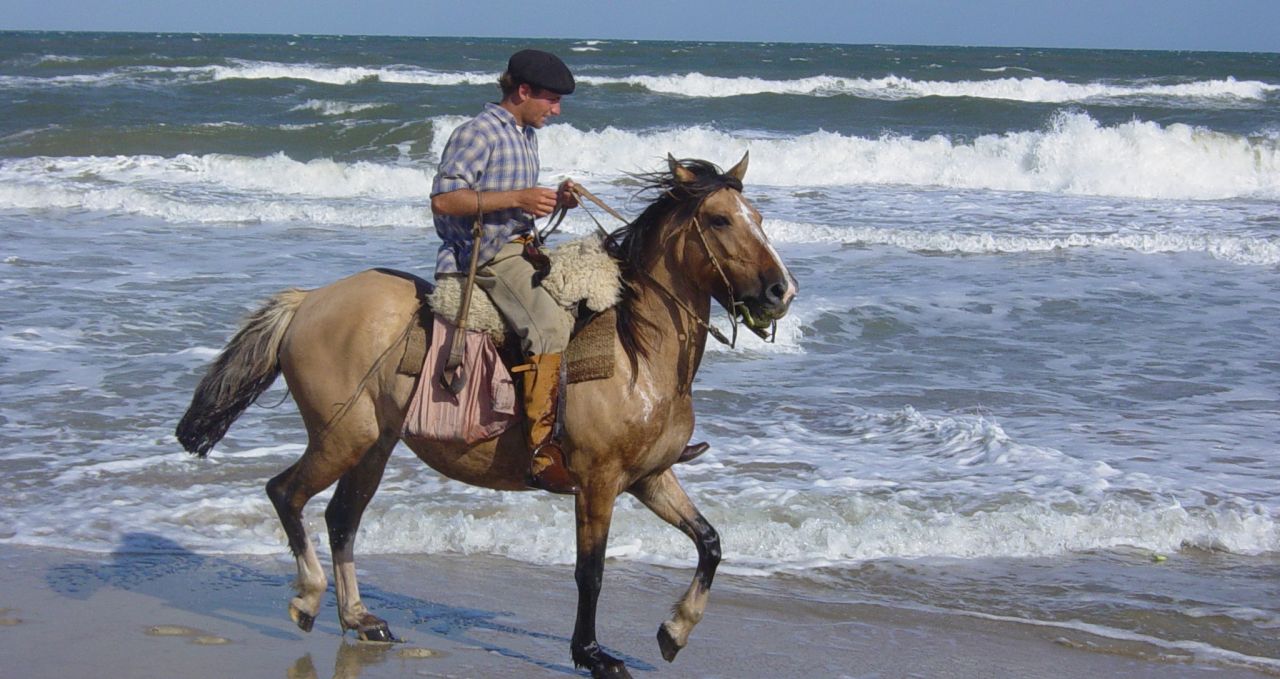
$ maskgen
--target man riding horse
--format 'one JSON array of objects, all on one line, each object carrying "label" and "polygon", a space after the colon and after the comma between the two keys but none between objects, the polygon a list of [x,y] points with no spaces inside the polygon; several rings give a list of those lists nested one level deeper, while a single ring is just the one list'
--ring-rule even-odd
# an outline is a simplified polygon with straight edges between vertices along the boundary
[{"label": "man riding horse", "polygon": [[[597,640],[596,624],[609,532],[618,495],[630,494],[693,541],[699,556],[693,579],[657,632],[662,658],[673,661],[702,617],[721,556],[719,536],[682,488],[674,467],[705,448],[685,446],[695,427],[692,387],[709,335],[731,344],[709,321],[714,303],[724,308],[735,328],[739,322],[761,335],[790,309],[799,286],[762,229],[763,218],[742,192],[748,156],[725,172],[704,160],[668,158],[666,170],[639,176],[654,199],[644,212],[605,239],[606,250],[617,259],[623,294],[612,311],[589,322],[612,326],[610,376],[571,383],[562,390],[575,407],[559,411],[563,432],[556,446],[549,446],[558,355],[566,346],[571,318],[557,307],[547,322],[528,297],[543,295],[525,253],[534,217],[551,213],[558,192],[537,187],[536,127],[558,111],[560,93],[574,89],[567,67],[550,54],[525,51],[511,57],[502,100],[458,130],[446,148],[431,200],[442,239],[437,276],[461,276],[460,260],[504,313],[510,300],[521,312],[507,314],[536,370],[525,382],[529,437],[514,429],[477,441],[446,441],[402,436],[410,402],[421,377],[403,372],[394,357],[408,354],[411,330],[425,309],[435,311],[423,294],[430,285],[409,273],[373,268],[313,290],[283,290],[253,312],[210,366],[175,432],[184,449],[203,457],[219,442],[233,422],[282,374],[306,427],[308,443],[301,457],[265,484],[297,565],[296,593],[287,612],[301,630],[311,631],[329,584],[302,515],[310,498],[337,483],[325,511],[340,628],[370,642],[394,640],[388,624],[361,600],[355,563],[355,537],[393,451],[401,441],[425,463],[449,479],[495,490],[516,491],[531,485],[574,493],[578,602],[570,648],[573,661],[597,677],[630,678],[624,662],[610,655]],[[559,192],[562,206],[576,204],[566,183]],[[471,237],[464,224],[474,214]]]},{"label": "man riding horse", "polygon": [[[548,52],[526,49],[512,55],[498,83],[503,95],[500,103],[488,103],[480,114],[458,127],[447,142],[432,186],[431,203],[436,231],[442,242],[437,255],[435,278],[470,278],[486,293],[519,339],[521,354],[529,363],[521,367],[528,447],[531,452],[529,486],[557,493],[577,493],[577,486],[566,469],[562,450],[553,437],[561,361],[576,318],[540,285],[537,233],[533,219],[547,216],[560,207],[568,209],[579,205],[571,181],[566,180],[555,190],[538,186],[539,161],[536,131],[551,117],[559,115],[562,97],[575,91],[574,77],[562,60]],[[478,264],[473,275],[462,269],[474,254]],[[706,449],[703,443],[688,450],[690,457]],[[470,294],[471,279],[462,282]],[[479,234],[472,228],[478,222]]]},{"label": "man riding horse", "polygon": [[[502,101],[487,104],[482,112],[456,129],[446,145],[432,186],[431,201],[435,227],[442,241],[437,258],[435,277],[467,276],[460,263],[470,261],[473,247],[479,249],[474,283],[485,291],[520,340],[522,356],[527,356],[532,368],[524,372],[523,387],[528,445],[532,452],[529,485],[553,492],[572,493],[578,489],[564,467],[563,453],[551,439],[554,399],[562,354],[568,344],[575,318],[541,287],[526,253],[536,246],[535,218],[550,215],[557,205],[576,206],[576,199],[567,180],[557,191],[537,186],[539,167],[536,128],[542,128],[548,118],[559,114],[561,97],[573,93],[576,84],[567,66],[556,55],[536,50],[523,50],[512,55],[499,81]],[[479,238],[473,241],[472,223],[477,220],[481,223]]]},{"label": "man riding horse", "polygon": [[[760,214],[743,194],[747,155],[727,172],[706,161],[668,157],[668,169],[640,177],[655,200],[635,219],[611,234],[605,243],[618,262],[623,294],[613,309],[588,323],[614,327],[609,376],[571,383],[563,391],[574,406],[559,413],[568,475],[579,488],[574,497],[578,602],[570,648],[575,665],[590,669],[593,677],[631,677],[623,661],[610,655],[597,639],[595,624],[616,497],[627,492],[693,541],[699,557],[692,581],[657,632],[662,658],[673,661],[703,615],[721,553],[719,535],[682,488],[675,467],[690,458],[687,443],[694,429],[693,385],[709,336],[721,337],[709,320],[715,303],[759,335],[788,312],[799,285],[767,238]],[[501,492],[525,489],[529,478],[529,447],[522,432],[514,429],[475,442],[405,437],[403,426],[420,376],[403,372],[399,358],[409,351],[410,333],[425,309],[435,311],[423,294],[430,285],[410,273],[372,268],[313,290],[284,289],[253,312],[205,372],[175,433],[186,450],[203,457],[220,441],[233,422],[283,374],[308,433],[304,454],[265,484],[297,565],[296,592],[287,609],[300,630],[311,631],[329,585],[302,515],[310,499],[337,483],[325,510],[340,628],[370,642],[394,640],[388,622],[374,614],[361,599],[355,562],[355,539],[365,510],[376,492],[392,452],[401,442],[441,476]]]}]

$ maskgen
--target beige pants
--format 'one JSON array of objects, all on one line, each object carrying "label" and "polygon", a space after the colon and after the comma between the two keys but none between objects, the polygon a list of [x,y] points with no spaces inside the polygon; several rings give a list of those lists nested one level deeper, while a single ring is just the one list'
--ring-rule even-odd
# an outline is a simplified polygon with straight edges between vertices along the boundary
[{"label": "beige pants", "polygon": [[526,355],[554,354],[563,352],[567,346],[574,323],[573,315],[557,303],[546,290],[533,284],[536,269],[522,256],[523,246],[519,241],[506,244],[491,261],[478,268],[476,274],[476,285],[487,293],[495,306],[520,339],[522,349]]}]

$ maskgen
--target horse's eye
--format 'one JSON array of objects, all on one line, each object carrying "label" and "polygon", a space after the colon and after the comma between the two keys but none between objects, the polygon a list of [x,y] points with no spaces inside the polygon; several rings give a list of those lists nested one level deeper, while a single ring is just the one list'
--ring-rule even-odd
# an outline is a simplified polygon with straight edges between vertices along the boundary
[{"label": "horse's eye", "polygon": [[723,228],[727,227],[731,224],[731,220],[727,216],[721,215],[713,215],[710,220],[710,225],[714,228]]}]

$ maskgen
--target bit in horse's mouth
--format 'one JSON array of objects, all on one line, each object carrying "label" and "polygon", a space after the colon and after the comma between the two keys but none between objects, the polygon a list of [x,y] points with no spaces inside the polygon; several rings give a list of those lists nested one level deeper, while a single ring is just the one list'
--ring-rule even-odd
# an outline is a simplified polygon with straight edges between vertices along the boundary
[{"label": "bit in horse's mouth", "polygon": [[749,306],[744,302],[738,302],[735,306],[734,310],[739,317],[742,323],[762,338],[767,337],[768,331],[776,322],[776,318],[763,314],[758,315],[752,312]]}]

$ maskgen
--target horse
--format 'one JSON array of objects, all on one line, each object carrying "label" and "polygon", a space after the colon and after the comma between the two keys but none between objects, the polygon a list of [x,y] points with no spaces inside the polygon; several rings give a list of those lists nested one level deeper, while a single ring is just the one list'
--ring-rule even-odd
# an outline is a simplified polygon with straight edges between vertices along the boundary
[{"label": "horse", "polygon": [[[567,385],[561,443],[575,482],[577,612],[570,648],[573,662],[596,677],[630,677],[624,663],[603,650],[596,637],[596,613],[615,498],[627,492],[693,540],[698,556],[694,579],[657,633],[661,655],[671,663],[702,617],[721,554],[718,534],[685,493],[672,466],[681,461],[695,424],[691,386],[704,354],[713,299],[758,334],[786,314],[799,286],[762,229],[762,216],[742,194],[748,155],[727,172],[706,161],[667,156],[667,170],[639,176],[656,197],[641,215],[605,238],[606,249],[618,260],[623,293],[615,311],[614,376]],[[406,325],[422,311],[425,281],[404,272],[373,268],[314,290],[283,290],[250,315],[205,373],[176,432],[186,451],[204,457],[240,414],[282,374],[307,427],[308,443],[303,456],[265,485],[296,560],[298,574],[288,612],[299,628],[310,632],[327,587],[326,577],[300,516],[310,497],[338,482],[325,511],[341,629],[369,641],[394,641],[387,624],[361,602],[354,563],[354,540],[362,515],[379,484],[390,455],[398,440],[416,378],[400,373],[393,357],[404,353]],[[472,445],[429,444],[412,438],[404,442],[423,462],[450,479],[496,490],[525,491],[529,454],[519,426]]]}]

